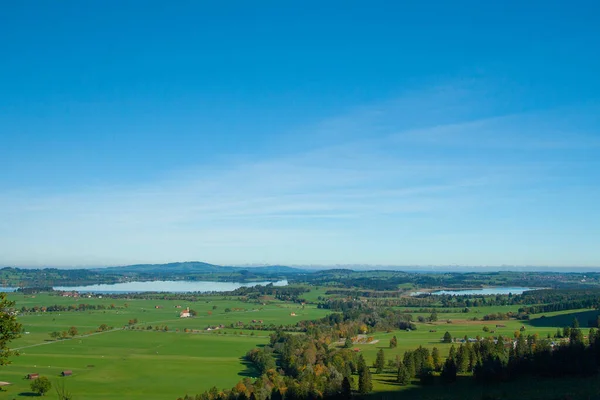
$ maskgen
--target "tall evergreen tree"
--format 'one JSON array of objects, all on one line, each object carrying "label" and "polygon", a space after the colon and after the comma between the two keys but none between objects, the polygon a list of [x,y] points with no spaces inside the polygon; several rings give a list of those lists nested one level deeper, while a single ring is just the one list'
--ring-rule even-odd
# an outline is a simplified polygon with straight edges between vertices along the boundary
[{"label": "tall evergreen tree", "polygon": [[440,353],[438,348],[437,347],[433,347],[431,357],[432,355],[433,366],[436,371],[440,371],[442,367],[442,363]]},{"label": "tall evergreen tree", "polygon": [[457,372],[462,373],[469,372],[469,369],[470,359],[468,351],[465,346],[461,345],[457,351],[456,360]]},{"label": "tall evergreen tree", "polygon": [[448,358],[455,360],[456,358],[457,352],[456,354],[456,349],[454,345],[453,344],[450,348],[449,352],[449,356]]},{"label": "tall evergreen tree", "polygon": [[[581,329],[573,327],[570,331],[569,341],[571,346],[582,346],[584,343],[584,338]],[[574,320],[577,321],[577,319]]]},{"label": "tall evergreen tree", "polygon": [[359,393],[364,394],[370,393],[372,390],[372,382],[371,375],[369,370],[366,366],[360,371],[359,378]]},{"label": "tall evergreen tree", "polygon": [[454,382],[456,381],[457,373],[457,367],[454,359],[450,358],[447,358],[444,364],[441,374],[441,376],[444,382],[449,383]]},{"label": "tall evergreen tree", "polygon": [[385,366],[385,357],[383,349],[380,349],[377,354],[375,362],[376,373],[378,374],[382,373]]},{"label": "tall evergreen tree", "polygon": [[366,363],[363,355],[361,354],[360,354],[357,361],[357,372],[360,374],[363,369],[368,369],[368,367],[366,365]]},{"label": "tall evergreen tree", "polygon": [[397,382],[401,385],[406,385],[410,383],[411,378],[409,370],[405,367],[403,363],[400,363],[398,367],[397,378]]},{"label": "tall evergreen tree", "polygon": [[409,374],[411,378],[415,376],[416,372],[413,355],[411,351],[406,351],[404,354],[403,359],[403,363],[409,373]]}]

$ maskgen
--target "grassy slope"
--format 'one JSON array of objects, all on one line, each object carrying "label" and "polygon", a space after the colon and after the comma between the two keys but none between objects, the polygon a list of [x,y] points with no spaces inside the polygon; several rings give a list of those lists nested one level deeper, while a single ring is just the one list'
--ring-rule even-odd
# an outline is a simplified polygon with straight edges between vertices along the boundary
[{"label": "grassy slope", "polygon": [[[221,334],[213,333],[188,334],[181,332],[184,328],[203,329],[209,325],[228,324],[238,321],[248,323],[253,319],[261,319],[266,323],[288,324],[299,320],[319,318],[327,314],[325,310],[278,302],[264,306],[216,296],[190,303],[172,300],[144,300],[74,299],[43,295],[34,297],[11,294],[18,306],[59,304],[98,303],[123,307],[118,310],[30,314],[19,318],[28,333],[13,343],[13,347],[23,347],[21,356],[14,358],[13,365],[0,368],[0,379],[14,383],[7,391],[0,393],[0,399],[8,399],[29,391],[29,382],[22,379],[25,374],[35,372],[45,375],[56,381],[63,378],[78,400],[108,398],[134,399],[138,398],[163,399],[198,393],[211,387],[230,388],[240,379],[253,373],[240,359],[249,349],[267,342],[269,332],[255,331],[253,337],[248,330],[241,335],[240,330],[226,329]],[[515,321],[489,322],[465,321],[469,318],[495,312],[517,311],[518,306],[479,308],[470,313],[439,314],[440,322],[432,324],[417,324],[419,330],[372,334],[379,343],[358,345],[369,364],[373,361],[379,348],[384,348],[387,360],[421,345],[440,348],[443,355],[447,354],[450,345],[439,343],[446,329],[455,337],[484,335],[482,329],[485,324],[499,334],[510,336],[523,325],[528,333],[538,333],[543,336],[572,321],[574,316],[586,317],[598,312],[589,311],[549,313],[527,322]],[[140,331],[114,331],[86,337],[56,342],[49,342],[49,332],[76,326],[80,332],[92,331],[102,323],[119,328],[135,317],[142,325],[168,325],[170,332]],[[382,395],[400,388],[393,382],[394,374],[374,375],[374,390]],[[198,311],[198,318],[180,320],[175,305],[188,306]],[[73,377],[59,378],[58,374],[66,368],[74,371]],[[389,340],[394,334],[398,339],[398,348],[388,349]],[[399,392],[407,395],[417,393],[416,389],[408,388]],[[320,290],[307,294],[313,297],[325,294]],[[468,383],[458,383],[453,390],[460,392],[460,388]],[[244,310],[225,313],[226,307]],[[506,325],[506,328],[495,329],[496,323]]]}]

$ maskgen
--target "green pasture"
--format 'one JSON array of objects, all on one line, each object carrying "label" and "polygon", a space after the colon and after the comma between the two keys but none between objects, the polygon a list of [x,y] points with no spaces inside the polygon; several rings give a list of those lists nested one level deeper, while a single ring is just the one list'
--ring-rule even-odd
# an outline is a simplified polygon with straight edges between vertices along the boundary
[{"label": "green pasture", "polygon": [[[65,340],[22,349],[20,357],[14,357],[13,364],[2,368],[2,380],[13,383],[6,392],[0,393],[0,398],[13,398],[29,394],[29,382],[23,377],[29,373],[37,373],[48,377],[55,382],[63,381],[78,399],[132,399],[136,398],[153,399],[175,398],[187,393],[192,394],[205,390],[214,385],[218,387],[230,387],[245,376],[253,376],[253,371],[248,369],[241,358],[251,348],[268,341],[267,336],[246,336],[198,334],[189,334],[170,332],[125,331],[121,330],[97,334],[92,336]],[[73,370],[73,376],[63,378],[59,376],[62,370]]]},{"label": "green pasture", "polygon": [[[194,302],[175,300],[157,300],[81,298],[77,299],[44,294],[32,296],[11,293],[10,298],[17,302],[17,307],[46,306],[54,304],[75,305],[80,303],[114,305],[114,309],[105,310],[27,313],[18,317],[26,333],[10,345],[20,350],[21,356],[13,358],[13,363],[1,369],[0,380],[13,383],[4,392],[0,392],[0,399],[18,398],[29,394],[29,381],[22,378],[29,373],[38,373],[56,382],[63,381],[78,399],[121,398],[125,399],[144,398],[161,399],[199,393],[212,387],[229,388],[246,376],[251,376],[254,372],[247,367],[242,358],[248,350],[268,342],[269,331],[230,329],[206,332],[207,326],[226,325],[240,321],[246,324],[261,320],[266,324],[289,324],[302,320],[320,318],[328,313],[311,305],[302,305],[273,301],[257,304],[219,296],[210,296]],[[50,340],[50,332],[67,330],[74,325],[80,333],[75,338],[57,341]],[[199,312],[196,318],[179,318],[179,312],[187,307]],[[137,318],[139,329],[124,329],[130,320]],[[114,327],[113,331],[97,333],[97,328],[102,324]],[[73,370],[73,376],[64,378],[58,377],[62,370]],[[201,333],[183,333],[186,328]],[[166,325],[169,331],[162,331]]]},{"label": "green pasture", "polygon": [[[212,387],[230,388],[241,379],[255,374],[243,361],[244,354],[255,346],[267,343],[270,332],[228,328],[231,323],[251,324],[253,319],[267,324],[284,325],[323,317],[330,312],[311,304],[303,305],[288,303],[266,298],[257,303],[221,296],[200,297],[197,301],[93,298],[71,298],[41,294],[32,296],[11,293],[10,298],[18,303],[16,308],[57,304],[76,305],[81,303],[115,305],[109,310],[28,313],[18,317],[26,332],[10,346],[19,349],[21,356],[12,358],[13,364],[0,368],[0,381],[12,382],[0,395],[0,399],[20,398],[30,394],[29,382],[23,377],[30,372],[49,377],[55,383],[63,381],[77,400],[92,399],[164,399],[199,393]],[[408,331],[378,332],[370,334],[378,342],[370,344],[355,344],[370,365],[379,349],[384,348],[386,361],[422,345],[429,348],[437,346],[444,357],[451,346],[440,342],[446,330],[456,338],[498,335],[513,337],[515,331],[525,328],[524,334],[553,335],[557,329],[569,325],[576,316],[587,335],[587,320],[595,320],[598,311],[578,310],[534,315],[530,321],[472,321],[473,316],[480,318],[491,313],[517,311],[517,306],[471,308],[470,312],[438,313],[438,321],[434,323],[416,323],[418,330]],[[382,394],[398,390],[394,373],[373,374],[374,390]],[[68,330],[73,325],[79,330],[79,337],[52,342],[49,332]],[[313,289],[303,297],[312,302],[325,295],[325,288]],[[188,306],[199,314],[194,318],[179,318],[179,312]],[[97,333],[96,329],[102,324],[114,327],[112,331]],[[394,334],[398,340],[398,347],[390,350],[389,341]],[[137,329],[124,329],[133,318],[138,320]],[[63,378],[59,376],[62,370],[73,370],[73,376]],[[206,327],[224,325],[225,329],[207,332]],[[485,325],[495,333],[487,333],[482,330]],[[418,393],[409,387],[406,393]],[[185,328],[197,333],[184,333]]]}]

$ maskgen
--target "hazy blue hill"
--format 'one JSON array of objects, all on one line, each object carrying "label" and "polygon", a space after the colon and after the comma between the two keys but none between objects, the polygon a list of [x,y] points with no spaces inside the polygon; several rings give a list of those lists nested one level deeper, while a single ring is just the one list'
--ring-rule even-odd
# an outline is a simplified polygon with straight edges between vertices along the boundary
[{"label": "hazy blue hill", "polygon": [[297,274],[310,272],[303,269],[278,265],[273,266],[256,267],[248,268],[243,268],[254,273],[259,274]]},{"label": "hazy blue hill", "polygon": [[294,274],[305,273],[306,271],[301,269],[285,266],[278,265],[272,266],[252,267],[222,266],[196,261],[191,261],[187,262],[179,262],[163,264],[142,264],[94,269],[95,272],[110,274],[118,274],[135,273],[139,274],[158,273],[189,274],[229,273],[248,271],[247,274],[258,275],[281,274]]}]

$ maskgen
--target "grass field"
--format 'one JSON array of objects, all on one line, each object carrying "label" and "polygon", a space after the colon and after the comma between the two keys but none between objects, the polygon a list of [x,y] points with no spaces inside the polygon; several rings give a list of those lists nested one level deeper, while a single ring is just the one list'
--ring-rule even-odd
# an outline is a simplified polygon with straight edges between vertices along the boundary
[{"label": "grass field", "polygon": [[[247,303],[221,296],[213,296],[193,302],[170,300],[149,300],[75,299],[46,295],[26,296],[11,293],[11,299],[17,301],[17,307],[39,305],[88,303],[109,305],[114,304],[115,308],[104,311],[91,311],[31,313],[18,317],[27,333],[10,345],[21,350],[21,356],[13,358],[13,364],[0,368],[0,380],[13,383],[6,391],[0,392],[0,399],[12,399],[30,394],[29,381],[23,378],[30,372],[49,377],[55,383],[63,381],[78,399],[174,399],[180,396],[199,393],[212,387],[229,388],[245,377],[255,374],[244,362],[241,356],[254,347],[268,342],[269,331],[246,331],[228,328],[209,332],[203,331],[207,326],[261,320],[266,324],[288,324],[303,320],[319,318],[329,313],[312,305],[303,306],[273,300],[265,304]],[[378,343],[357,345],[369,364],[374,360],[378,350],[383,347],[387,360],[422,345],[430,348],[436,345],[445,356],[451,346],[440,342],[446,330],[454,337],[488,335],[483,330],[484,325],[495,331],[494,335],[511,336],[524,325],[526,333],[537,333],[543,337],[570,323],[576,315],[584,327],[587,320],[597,315],[597,311],[581,310],[545,314],[528,321],[471,321],[467,319],[493,312],[516,311],[517,306],[509,307],[491,307],[475,309],[470,313],[440,313],[437,323],[417,323],[418,329],[414,331],[381,332],[370,334]],[[373,375],[374,390],[382,394],[398,390],[393,374]],[[71,326],[76,326],[81,336],[71,339],[56,341],[50,340],[49,332],[66,330]],[[138,318],[139,327],[160,326],[161,331],[122,329],[129,320]],[[199,312],[196,318],[180,319],[178,306],[189,307]],[[99,333],[92,333],[102,324],[112,326],[115,330]],[[389,349],[389,339],[395,335],[398,339],[398,348]],[[73,370],[73,376],[63,378],[59,376],[62,370]],[[316,290],[306,295],[315,298],[324,294],[324,290]],[[201,331],[203,333],[184,333],[185,328]],[[496,323],[506,325],[502,328],[495,328]],[[163,326],[168,326],[168,333],[161,330]],[[408,387],[407,394],[415,391]],[[225,308],[235,310],[226,313]]]}]

